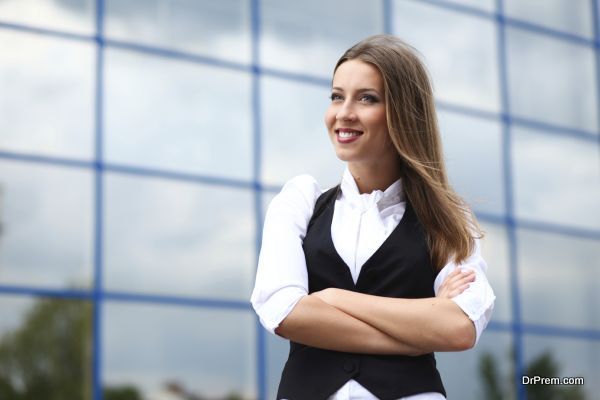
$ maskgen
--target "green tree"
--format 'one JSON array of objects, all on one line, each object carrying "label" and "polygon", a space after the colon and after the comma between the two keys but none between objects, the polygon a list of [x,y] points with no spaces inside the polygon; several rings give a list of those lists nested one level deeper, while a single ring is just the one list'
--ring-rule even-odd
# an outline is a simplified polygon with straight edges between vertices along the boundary
[{"label": "green tree", "polygon": [[[514,398],[514,381],[512,372],[506,377],[502,377],[498,369],[498,362],[492,354],[486,352],[481,355],[479,362],[479,372],[483,385],[483,397],[487,400],[502,400]],[[530,384],[525,386],[525,388],[528,400],[585,400],[585,394],[581,386],[569,386]],[[529,363],[525,368],[524,375],[531,377],[535,376],[546,377],[560,377],[560,367],[549,350],[547,350]],[[510,372],[514,371],[516,358],[512,350],[509,357],[510,365]]]},{"label": "green tree", "polygon": [[91,305],[85,302],[48,299],[43,299],[36,302],[26,315],[23,324],[15,330],[5,335],[0,343],[0,389],[3,394],[2,398],[20,400],[40,400],[89,399],[91,392],[91,315]]},{"label": "green tree", "polygon": [[[4,335],[0,341],[0,400],[90,400],[92,392],[91,368],[92,364],[92,307],[90,302],[53,299],[38,299],[26,314],[22,324],[13,331]],[[132,387],[104,388],[104,400],[141,400],[138,391]]]}]

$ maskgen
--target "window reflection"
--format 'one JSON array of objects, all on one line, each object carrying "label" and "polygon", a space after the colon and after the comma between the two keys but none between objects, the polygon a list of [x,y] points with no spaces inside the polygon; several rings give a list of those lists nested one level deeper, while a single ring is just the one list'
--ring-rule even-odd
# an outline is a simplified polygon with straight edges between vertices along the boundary
[{"label": "window reflection", "polygon": [[0,326],[0,399],[23,400],[50,398],[63,399],[82,399],[91,400],[92,388],[91,370],[92,366],[92,346],[91,342],[92,306],[89,302],[56,299],[16,297],[1,295],[0,301],[3,318],[6,314],[13,322],[10,327]]},{"label": "window reflection", "polygon": [[253,197],[250,191],[111,174],[106,175],[104,239],[105,261],[105,287],[110,290],[127,291],[183,296],[224,298],[235,300],[247,300],[250,296],[254,273],[254,243],[255,225],[253,213]]},{"label": "window reflection", "polygon": [[531,377],[536,375],[552,377],[584,377],[584,386],[568,385],[563,386],[551,385],[531,385],[527,386],[529,399],[541,399],[562,398],[572,400],[593,399],[600,390],[600,383],[597,379],[600,375],[600,368],[598,362],[600,358],[600,345],[597,340],[575,339],[534,335],[525,335],[524,341],[525,347],[526,374]]},{"label": "window reflection", "polygon": [[480,119],[443,111],[438,113],[446,162],[451,183],[455,189],[475,211],[481,211],[500,215],[504,215],[503,168],[501,155],[502,139],[502,131],[499,122]]},{"label": "window reflection", "polygon": [[382,2],[377,0],[330,0],[325,2],[318,0],[307,0],[300,2],[269,0],[260,1],[261,16],[260,62],[264,66],[292,72],[330,77],[337,60],[347,48],[367,36],[383,32]]},{"label": "window reflection", "polygon": [[488,268],[486,275],[493,289],[496,296],[492,318],[492,321],[499,322],[510,322],[512,313],[511,308],[512,300],[510,281],[509,246],[507,240],[506,228],[502,225],[487,223],[482,223],[481,226],[484,231],[485,236],[481,243],[482,256],[486,261]]},{"label": "window reflection", "polygon": [[93,234],[93,189],[92,172],[71,168],[33,165],[25,163],[0,160],[0,283],[8,284],[57,288],[84,288],[92,286]]},{"label": "window reflection", "polygon": [[518,231],[519,252],[518,259],[523,322],[536,323],[575,328],[600,329],[600,296],[597,290],[597,283],[600,279],[600,240],[571,237],[555,234],[546,234],[523,229]]},{"label": "window reflection", "polygon": [[[437,366],[443,381],[449,399],[456,398],[467,400],[492,399],[504,399],[513,398],[514,390],[513,382],[510,375],[514,366],[514,362],[512,358],[512,342],[510,333],[492,331],[487,329],[482,335],[476,347],[472,350],[464,352],[436,352]],[[500,392],[501,397],[494,397]]]},{"label": "window reflection", "polygon": [[543,2],[514,0],[504,0],[504,11],[506,15],[557,30],[564,31],[588,37],[593,37],[593,18],[592,1],[586,0],[575,1],[569,0],[544,0]]},{"label": "window reflection", "polygon": [[600,229],[600,214],[597,209],[600,202],[600,156],[596,145],[576,138],[545,134],[541,132],[522,128],[514,128],[512,156],[516,213],[518,217],[550,222],[568,226],[577,226],[590,229]]},{"label": "window reflection", "polygon": [[105,33],[109,38],[191,52],[246,63],[250,62],[250,2],[242,0],[222,0],[218,1],[204,0],[105,0]]},{"label": "window reflection", "polygon": [[93,142],[94,124],[93,116],[95,55],[93,44],[6,30],[0,30],[0,139],[0,149],[12,151],[84,159],[91,159],[93,152]]},{"label": "window reflection", "polygon": [[333,186],[340,182],[344,165],[336,156],[324,123],[324,115],[330,101],[328,97],[330,88],[291,82],[276,78],[263,77],[261,81],[263,120],[262,155],[263,161],[263,180],[269,184],[282,184],[294,176],[301,174],[309,174],[315,177],[323,189]]},{"label": "window reflection", "polygon": [[598,128],[597,91],[589,89],[596,87],[594,51],[589,47],[549,37],[543,35],[509,27],[507,31],[507,47],[509,90],[511,112],[519,116],[559,125],[582,129],[595,132]]},{"label": "window reflection", "polygon": [[31,25],[38,27],[50,28],[59,30],[92,35],[95,31],[95,0],[4,0],[0,2],[0,19],[4,22],[17,23]]},{"label": "window reflection", "polygon": [[203,309],[107,302],[103,309],[103,370],[104,386],[122,390],[134,388],[147,399],[162,398],[179,393],[200,398],[249,400],[257,398],[255,382],[255,319],[250,312],[219,309]]},{"label": "window reflection", "polygon": [[106,157],[108,161],[138,166],[245,179],[250,179],[252,170],[250,74],[230,71],[219,68],[141,55],[119,50],[110,50],[106,56]]},{"label": "window reflection", "polygon": [[268,400],[276,400],[277,392],[283,369],[288,358],[289,350],[290,350],[289,341],[269,333],[265,332],[267,346],[266,347],[266,359],[267,363],[266,367],[267,377],[267,384]]},{"label": "window reflection", "polygon": [[415,47],[424,55],[425,63],[430,71],[437,99],[481,110],[500,111],[499,92],[496,27],[493,21],[454,11],[430,4],[413,1],[395,1],[394,6],[394,33]]}]

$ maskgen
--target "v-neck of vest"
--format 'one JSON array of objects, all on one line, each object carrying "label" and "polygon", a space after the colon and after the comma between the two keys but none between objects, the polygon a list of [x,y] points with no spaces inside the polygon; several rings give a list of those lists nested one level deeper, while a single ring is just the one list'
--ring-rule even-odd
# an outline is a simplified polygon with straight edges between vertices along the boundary
[{"label": "v-neck of vest", "polygon": [[350,268],[339,254],[333,242],[331,231],[331,227],[333,219],[336,198],[334,196],[333,201],[333,207],[327,207],[328,228],[329,227],[327,236],[328,246],[339,263],[345,267],[344,275],[348,277],[353,288],[357,288],[361,279],[367,269],[373,264],[373,260],[377,258],[378,254],[383,251],[384,248],[390,246],[393,240],[392,237],[397,235],[405,224],[408,223],[408,219],[412,219],[413,215],[413,210],[410,202],[406,198],[406,205],[405,210],[401,219],[397,225],[384,241],[366,261],[362,266],[355,283],[351,275]]}]

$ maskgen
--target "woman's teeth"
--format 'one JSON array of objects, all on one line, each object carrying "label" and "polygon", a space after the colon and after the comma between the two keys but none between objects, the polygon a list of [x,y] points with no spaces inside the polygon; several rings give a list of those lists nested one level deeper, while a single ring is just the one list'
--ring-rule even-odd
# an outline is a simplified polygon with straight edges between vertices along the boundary
[{"label": "woman's teeth", "polygon": [[360,135],[362,133],[360,132],[354,132],[340,131],[339,134],[340,137],[343,138],[347,138]]}]

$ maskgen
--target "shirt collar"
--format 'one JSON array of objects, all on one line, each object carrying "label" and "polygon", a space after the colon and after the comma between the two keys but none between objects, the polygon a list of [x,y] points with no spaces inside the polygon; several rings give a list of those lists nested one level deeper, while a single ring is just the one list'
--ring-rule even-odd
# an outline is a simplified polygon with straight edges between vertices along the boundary
[{"label": "shirt collar", "polygon": [[375,190],[373,192],[360,194],[354,178],[347,167],[346,167],[344,171],[341,183],[341,189],[343,198],[350,203],[351,206],[358,208],[364,211],[370,208],[374,205],[377,205],[380,211],[394,204],[404,201],[403,189],[401,179],[397,180],[388,187],[385,191]]}]

